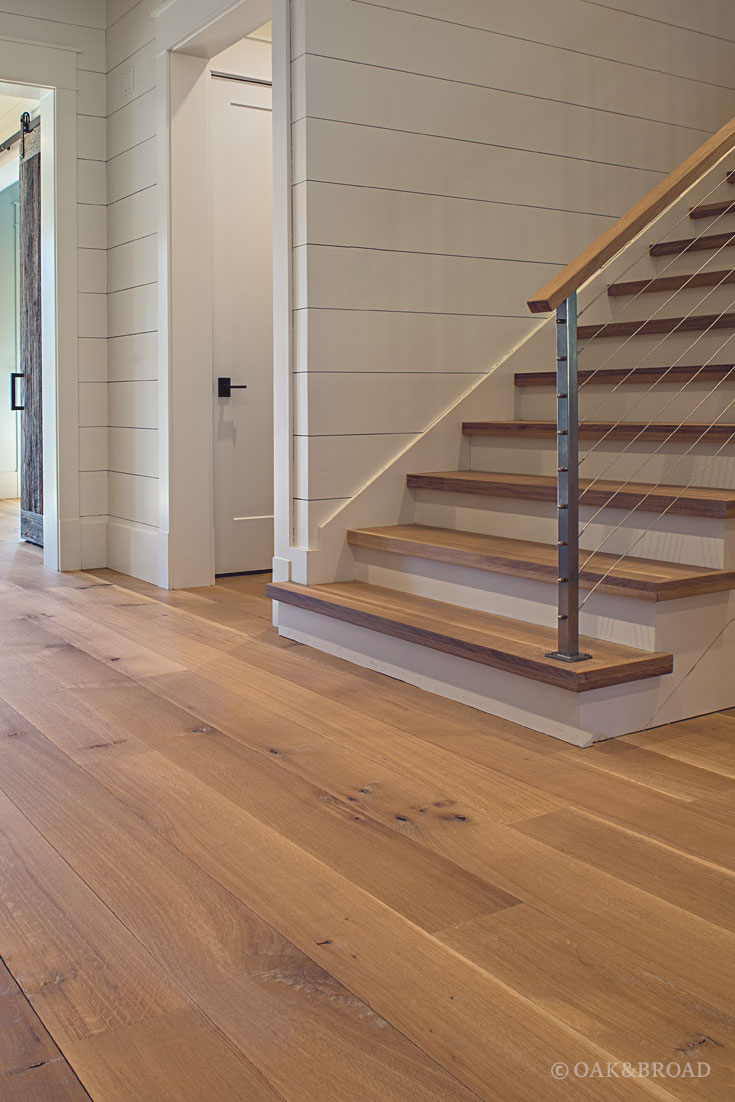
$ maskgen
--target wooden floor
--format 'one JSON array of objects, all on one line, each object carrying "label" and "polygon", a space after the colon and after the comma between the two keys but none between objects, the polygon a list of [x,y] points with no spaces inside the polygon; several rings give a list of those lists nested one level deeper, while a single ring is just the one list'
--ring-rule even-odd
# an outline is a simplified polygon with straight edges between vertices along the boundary
[{"label": "wooden floor", "polygon": [[[400,1102],[543,1102],[547,1099],[733,1099],[735,1090],[735,716],[715,715],[581,750],[276,638],[261,576],[223,581],[212,589],[167,593],[108,571],[61,576],[44,570],[38,550],[17,543],[15,507],[7,503],[0,514],[0,1066],[1,1102],[168,1102]],[[551,1077],[552,1064],[605,1066],[616,1061],[710,1064],[708,1078]]]}]

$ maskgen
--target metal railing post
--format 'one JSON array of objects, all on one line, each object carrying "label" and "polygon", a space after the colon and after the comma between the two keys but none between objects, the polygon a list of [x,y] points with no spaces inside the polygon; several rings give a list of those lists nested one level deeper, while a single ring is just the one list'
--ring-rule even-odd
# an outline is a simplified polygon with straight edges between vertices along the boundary
[{"label": "metal railing post", "polygon": [[548,657],[571,662],[589,659],[591,655],[579,652],[579,484],[578,423],[577,336],[577,295],[574,291],[556,310],[557,390],[557,448],[558,580],[558,651],[549,653]]}]

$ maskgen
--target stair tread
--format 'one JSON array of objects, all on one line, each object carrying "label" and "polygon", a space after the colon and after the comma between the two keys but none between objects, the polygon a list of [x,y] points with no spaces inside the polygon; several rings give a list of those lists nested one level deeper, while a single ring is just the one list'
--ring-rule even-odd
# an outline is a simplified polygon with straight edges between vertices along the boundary
[{"label": "stair tread", "polygon": [[[721,518],[735,517],[735,490],[707,487],[655,486],[645,483],[627,483],[622,480],[598,480],[590,487],[590,480],[579,479],[582,504],[595,507],[606,506],[628,510],[640,508],[648,512],[661,512],[665,509],[671,514]],[[498,497],[556,502],[556,480],[554,476],[488,472],[470,470],[456,471],[409,473],[407,480],[408,488],[467,493]]]},{"label": "stair tread", "polygon": [[735,312],[723,312],[714,314],[632,320],[624,322],[611,322],[578,326],[578,340],[582,341],[590,338],[658,335],[676,332],[687,332],[735,328]]},{"label": "stair tread", "polygon": [[280,581],[266,586],[266,595],[270,598],[461,657],[570,691],[579,692],[670,673],[674,665],[671,654],[643,651],[596,639],[582,638],[579,645],[593,655],[588,661],[568,664],[546,657],[546,653],[556,649],[556,632],[552,629],[360,582],[331,583],[312,586]]},{"label": "stair tread", "polygon": [[[631,440],[635,439],[659,441],[670,439],[693,442],[700,440],[723,442],[735,437],[735,423],[718,422],[713,424],[708,422],[656,422],[652,423],[627,421],[616,422],[582,421],[579,425],[579,438],[602,438]],[[557,438],[557,425],[555,421],[525,420],[468,422],[463,423],[463,433],[467,436],[518,436],[538,438]]]},{"label": "stair tread", "polygon": [[[348,542],[353,545],[547,582],[555,582],[557,577],[557,550],[555,545],[425,525],[412,524],[348,530]],[[579,576],[582,589],[591,589],[608,570],[610,575],[598,586],[600,592],[619,594],[650,601],[660,601],[735,588],[735,570],[722,570],[630,557],[620,561],[617,555],[597,552],[585,562],[586,554],[580,552],[584,568]]]},{"label": "stair tread", "polygon": [[704,218],[715,217],[733,212],[735,212],[735,201],[730,200],[697,205],[690,210],[689,217],[694,220]]},{"label": "stair tread", "polygon": [[[677,365],[665,367],[612,368],[578,372],[579,385],[628,383],[639,384],[659,381],[679,383],[696,379],[707,380],[730,378],[735,382],[735,364]],[[521,388],[547,386],[556,386],[557,375],[555,371],[515,373],[515,386]]]},{"label": "stair tread", "polygon": [[714,250],[723,247],[729,247],[735,244],[735,232],[725,232],[717,234],[703,235],[698,237],[673,240],[658,243],[651,246],[648,253],[652,256],[677,255],[685,252],[704,251]]},{"label": "stair tread", "polygon": [[691,273],[653,278],[645,280],[623,281],[610,284],[607,292],[610,297],[653,293],[672,292],[686,288],[693,289],[704,287],[715,287],[728,285],[735,282],[735,269],[724,269],[715,271]]}]

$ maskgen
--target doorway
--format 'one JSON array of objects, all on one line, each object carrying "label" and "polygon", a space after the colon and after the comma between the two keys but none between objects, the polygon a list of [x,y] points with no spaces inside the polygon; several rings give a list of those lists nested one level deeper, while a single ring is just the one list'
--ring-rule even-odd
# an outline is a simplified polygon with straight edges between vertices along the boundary
[{"label": "doorway", "polygon": [[273,368],[272,89],[270,79],[252,74],[269,71],[268,25],[212,60],[209,100],[212,291],[213,446],[214,568],[216,576],[270,571],[273,553]]},{"label": "doorway", "polygon": [[0,414],[0,498],[17,503],[20,538],[43,547],[43,457],[41,279],[41,134],[40,101],[11,95],[0,95],[0,370],[4,378],[3,392],[7,397]]}]

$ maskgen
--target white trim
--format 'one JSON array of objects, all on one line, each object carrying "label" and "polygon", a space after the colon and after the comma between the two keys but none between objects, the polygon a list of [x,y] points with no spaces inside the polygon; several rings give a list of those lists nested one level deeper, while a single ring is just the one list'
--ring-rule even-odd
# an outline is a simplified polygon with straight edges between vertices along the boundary
[{"label": "white trim", "polygon": [[43,469],[44,485],[44,564],[54,570],[73,570],[81,567],[80,503],[79,498],[77,236],[77,146],[76,113],[77,51],[2,37],[0,41],[0,82],[15,95],[41,100],[41,235],[43,399],[44,439]]},{"label": "white trim", "polygon": [[[207,156],[191,157],[192,137],[206,150],[208,60],[268,20],[271,13],[269,0],[170,0],[155,12],[159,94],[159,297],[161,324],[159,335],[160,389],[160,524],[168,552],[160,557],[158,584],[171,588],[205,586],[214,581],[212,394],[212,331]],[[281,531],[280,554],[289,556],[291,521],[291,329],[290,74],[289,0],[273,0],[274,34],[273,54],[274,182],[274,324],[276,329],[275,366],[276,527]]]}]

